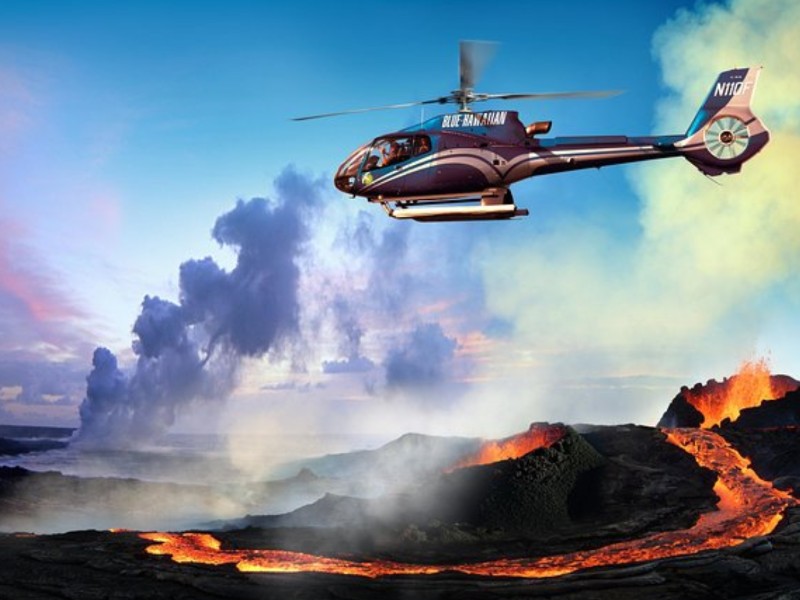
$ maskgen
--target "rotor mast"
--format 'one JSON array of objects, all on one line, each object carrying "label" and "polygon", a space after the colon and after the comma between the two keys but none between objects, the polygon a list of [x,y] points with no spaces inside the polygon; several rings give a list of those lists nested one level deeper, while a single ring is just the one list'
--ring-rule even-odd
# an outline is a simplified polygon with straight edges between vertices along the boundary
[{"label": "rotor mast", "polygon": [[459,89],[451,92],[452,102],[459,104],[459,112],[471,112],[470,104],[479,99],[474,90],[475,85],[486,66],[495,54],[497,43],[484,41],[462,40],[459,44]]}]

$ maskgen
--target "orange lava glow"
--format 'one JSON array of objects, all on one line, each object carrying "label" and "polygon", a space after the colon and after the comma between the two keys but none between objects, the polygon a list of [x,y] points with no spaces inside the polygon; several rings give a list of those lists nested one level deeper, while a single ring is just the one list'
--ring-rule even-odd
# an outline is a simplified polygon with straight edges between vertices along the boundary
[{"label": "orange lava glow", "polygon": [[786,507],[796,502],[789,494],[775,489],[752,470],[748,462],[719,435],[708,430],[690,429],[665,430],[668,441],[693,455],[699,464],[716,472],[718,479],[714,489],[720,498],[717,510],[702,515],[693,527],[686,530],[663,532],[593,550],[532,559],[503,559],[472,563],[438,565],[403,563],[391,561],[359,561],[278,550],[258,549],[222,549],[219,541],[207,533],[141,533],[143,538],[157,543],[146,548],[150,554],[169,555],[177,562],[189,562],[215,565],[232,564],[240,571],[270,573],[310,572],[377,577],[395,575],[425,575],[446,572],[457,572],[471,575],[534,578],[552,577],[588,568],[655,560],[733,546],[751,537],[769,534],[779,522]]},{"label": "orange lava glow", "polygon": [[505,460],[519,458],[539,448],[548,447],[560,440],[566,433],[566,428],[561,424],[533,423],[527,431],[499,440],[489,440],[483,443],[477,452],[451,467],[448,471],[471,466],[489,464]]},{"label": "orange lava glow", "polygon": [[739,417],[741,410],[758,406],[764,401],[780,398],[797,388],[796,384],[772,377],[767,361],[763,358],[755,361],[745,361],[735,375],[721,383],[712,382],[703,388],[685,389],[682,393],[685,399],[705,416],[701,427],[708,428],[718,425],[727,418],[733,422]]}]

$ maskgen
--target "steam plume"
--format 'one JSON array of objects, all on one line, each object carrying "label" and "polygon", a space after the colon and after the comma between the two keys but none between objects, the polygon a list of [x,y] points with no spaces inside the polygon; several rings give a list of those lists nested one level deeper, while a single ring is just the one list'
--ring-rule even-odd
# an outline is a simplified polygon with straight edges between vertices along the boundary
[{"label": "steam plume", "polygon": [[323,372],[330,374],[354,372],[364,372],[372,370],[375,365],[369,358],[361,355],[361,342],[364,332],[352,306],[341,294],[334,301],[332,307],[336,329],[339,336],[339,353],[347,358],[340,360],[323,362]]},{"label": "steam plume", "polygon": [[156,297],[146,296],[133,328],[136,338],[132,346],[137,358],[135,372],[128,378],[118,367],[116,357],[107,349],[98,347],[93,356],[93,369],[87,379],[87,394],[80,408],[81,425],[77,438],[83,442],[106,445],[123,446],[154,438],[166,431],[182,407],[196,400],[225,398],[232,388],[237,368],[243,357],[257,357],[288,343],[297,335],[299,315],[298,289],[299,271],[296,262],[307,236],[305,212],[318,202],[317,185],[287,168],[276,182],[279,201],[273,202],[260,198],[237,202],[234,209],[218,218],[212,231],[213,238],[220,244],[234,248],[237,254],[237,264],[229,273],[210,258],[188,261],[180,266],[180,300],[178,304]]}]

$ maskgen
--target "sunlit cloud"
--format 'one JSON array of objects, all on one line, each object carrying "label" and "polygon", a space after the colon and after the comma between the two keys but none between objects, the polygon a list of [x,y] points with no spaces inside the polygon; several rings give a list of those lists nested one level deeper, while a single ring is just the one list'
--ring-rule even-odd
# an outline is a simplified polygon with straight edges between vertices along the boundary
[{"label": "sunlit cloud", "polygon": [[[81,319],[84,315],[57,282],[57,278],[43,263],[33,250],[20,239],[27,235],[25,228],[9,219],[1,219],[0,226],[4,233],[0,241],[0,299],[5,313],[3,321],[10,323],[13,319],[18,327],[31,329],[38,333],[40,341],[56,343],[63,339],[63,326],[73,319]],[[10,340],[5,335],[4,344],[8,344]]]},{"label": "sunlit cloud", "polygon": [[13,219],[7,217],[0,219],[3,234],[0,238],[0,325],[3,333],[0,337],[0,386],[3,399],[2,419],[9,423],[43,419],[47,422],[75,423],[77,407],[85,384],[85,356],[90,350],[87,313],[70,290],[64,288],[59,274],[52,269],[44,256],[26,241],[30,235],[29,229]]},{"label": "sunlit cloud", "polygon": [[[515,377],[529,389],[525,402],[532,407],[547,406],[553,413],[573,420],[622,419],[649,422],[658,417],[653,386],[642,384],[638,399],[630,393],[626,402],[615,404],[598,394],[571,394],[558,386],[578,377],[691,376],[709,377],[730,374],[739,362],[755,351],[775,296],[781,297],[784,322],[795,322],[800,301],[789,281],[800,271],[800,215],[795,194],[800,187],[800,171],[793,165],[800,148],[800,80],[795,66],[800,62],[800,6],[793,2],[735,2],[725,5],[702,5],[695,10],[682,10],[655,34],[653,49],[669,91],[658,110],[657,133],[683,132],[720,71],[737,67],[765,65],[752,107],[772,131],[771,143],[736,176],[723,176],[719,187],[703,178],[692,166],[679,159],[639,165],[629,171],[631,182],[641,200],[641,236],[634,240],[619,239],[578,218],[561,223],[557,231],[520,243],[504,243],[482,264],[489,308],[514,324],[514,341],[531,349],[547,366]],[[566,397],[578,398],[571,411],[564,411]],[[526,256],[525,262],[512,263],[511,256]]]}]

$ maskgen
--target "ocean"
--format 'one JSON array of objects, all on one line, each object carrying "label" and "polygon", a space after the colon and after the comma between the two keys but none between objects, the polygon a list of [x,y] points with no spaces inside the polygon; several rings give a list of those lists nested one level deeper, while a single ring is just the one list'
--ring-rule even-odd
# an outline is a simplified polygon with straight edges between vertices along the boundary
[{"label": "ocean", "polygon": [[69,443],[75,430],[66,428],[0,425],[0,466],[18,467],[37,472],[55,471],[64,475],[83,477],[130,478],[146,481],[207,485],[265,481],[285,473],[284,464],[329,454],[376,448],[388,441],[385,437],[364,435],[305,435],[293,434],[261,436],[174,433],[167,435],[157,443],[151,443],[132,449],[94,448]]},{"label": "ocean", "polygon": [[248,515],[283,514],[320,499],[328,492],[349,493],[355,491],[345,482],[299,472],[305,459],[358,449],[371,449],[380,446],[386,440],[368,436],[327,435],[323,436],[297,435],[243,436],[168,434],[160,442],[129,449],[97,449],[70,443],[74,430],[43,427],[0,426],[0,532],[56,533],[82,529],[184,530],[198,527],[207,528]]}]

